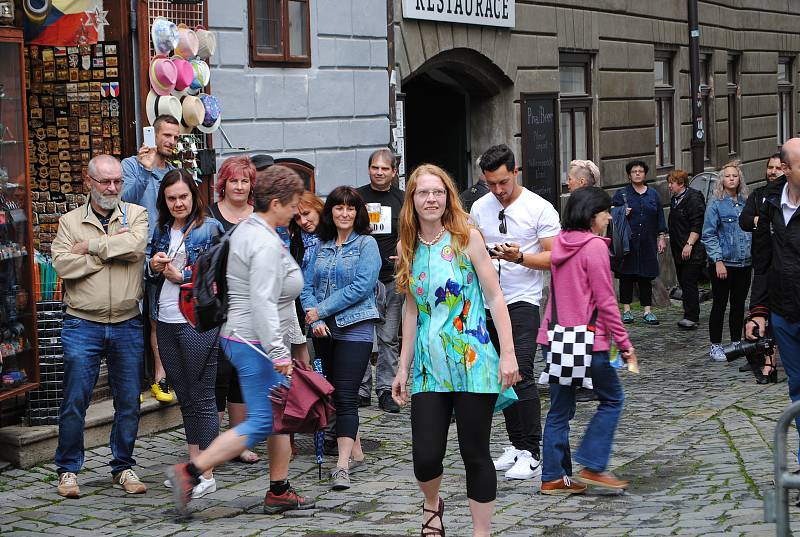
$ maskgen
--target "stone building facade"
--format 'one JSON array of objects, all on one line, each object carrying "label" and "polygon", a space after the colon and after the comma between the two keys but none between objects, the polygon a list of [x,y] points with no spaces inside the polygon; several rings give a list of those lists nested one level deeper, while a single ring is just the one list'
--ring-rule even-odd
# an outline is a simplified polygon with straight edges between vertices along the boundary
[{"label": "stone building facade", "polygon": [[[685,0],[646,1],[612,0],[515,0],[515,28],[433,21],[404,17],[403,0],[394,0],[394,48],[400,93],[405,95],[406,157],[409,166],[439,154],[464,187],[473,179],[475,158],[492,143],[507,142],[521,155],[521,95],[525,93],[556,93],[558,116],[559,175],[571,158],[589,158],[600,164],[604,188],[625,183],[624,163],[638,157],[650,164],[650,177],[667,202],[663,179],[672,168],[692,169],[689,149],[691,138],[687,4]],[[766,158],[787,138],[797,132],[797,76],[800,47],[800,4],[784,0],[699,0],[702,88],[706,150],[705,169],[714,169],[735,158],[742,161],[748,182],[763,179]],[[417,4],[433,13],[441,2],[422,0]],[[439,124],[433,110],[446,122]],[[446,143],[436,140],[449,133]],[[422,135],[424,143],[414,143]]]},{"label": "stone building facade", "polygon": [[290,9],[308,7],[310,61],[294,65],[278,62],[255,62],[252,47],[254,17],[259,17],[255,5],[281,4],[281,2],[254,2],[247,0],[225,0],[208,3],[210,27],[218,35],[218,51],[212,65],[212,89],[222,103],[223,129],[235,149],[229,149],[219,133],[214,136],[222,158],[238,152],[270,154],[277,158],[290,158],[313,167],[317,194],[326,194],[339,184],[362,184],[368,181],[367,158],[370,152],[389,143],[389,78],[387,66],[387,0],[315,0],[307,2],[288,2]]}]

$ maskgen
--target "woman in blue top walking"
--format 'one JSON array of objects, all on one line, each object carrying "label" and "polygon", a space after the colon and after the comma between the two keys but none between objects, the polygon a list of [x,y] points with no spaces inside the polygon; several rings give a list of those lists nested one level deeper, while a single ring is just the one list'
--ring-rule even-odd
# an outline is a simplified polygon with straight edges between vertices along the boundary
[{"label": "woman in blue top walking", "polygon": [[[455,411],[459,446],[466,472],[467,494],[472,515],[474,537],[489,536],[496,492],[496,474],[489,448],[493,412],[515,401],[517,396],[510,387],[520,380],[508,312],[498,279],[480,232],[470,226],[451,177],[438,166],[423,164],[410,175],[400,218],[396,288],[406,293],[402,327],[403,336],[397,374],[392,386],[392,394],[397,404],[404,405],[409,401],[407,386],[409,368],[413,364],[411,396],[412,449],[415,476],[424,495],[422,536],[445,536],[443,521],[444,503],[439,494],[450,419]],[[498,333],[500,356],[491,343],[486,327],[484,295]]]},{"label": "woman in blue top walking", "polygon": [[333,397],[336,410],[336,430],[339,455],[336,468],[331,472],[332,488],[336,490],[350,489],[350,471],[364,466],[364,456],[359,439],[358,390],[370,358],[375,331],[374,324],[380,317],[374,294],[381,263],[377,242],[369,234],[371,229],[365,203],[353,187],[341,186],[334,189],[327,197],[316,232],[321,242],[304,272],[305,283],[300,298],[306,314],[305,320],[318,340],[314,346],[321,352],[324,373],[335,389]]},{"label": "woman in blue top walking", "polygon": [[730,337],[732,342],[741,340],[744,321],[745,301],[750,288],[752,272],[751,253],[751,233],[743,231],[737,222],[743,209],[747,195],[747,189],[739,162],[730,162],[722,167],[706,210],[701,240],[705,248],[712,267],[710,271],[712,287],[713,303],[709,321],[709,330],[711,345],[710,354],[711,360],[725,362],[726,358],[721,345],[724,315],[727,306],[730,301],[729,323]]}]

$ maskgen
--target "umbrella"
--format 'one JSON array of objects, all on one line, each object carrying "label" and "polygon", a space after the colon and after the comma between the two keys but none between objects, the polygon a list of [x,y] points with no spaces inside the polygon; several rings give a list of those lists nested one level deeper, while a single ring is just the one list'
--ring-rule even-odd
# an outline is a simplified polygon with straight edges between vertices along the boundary
[{"label": "umbrella", "polygon": [[[325,434],[324,430],[319,430],[314,435],[314,440],[316,459],[318,465],[319,477],[320,481],[322,478],[322,466],[324,455],[324,440]],[[312,365],[315,372],[321,375],[324,377],[322,369],[322,362],[320,357],[316,357],[313,361]]]},{"label": "umbrella", "polygon": [[[323,445],[324,431],[335,411],[332,402],[333,387],[321,373],[321,362],[318,357],[314,362],[314,372],[295,362],[292,375],[284,383],[274,386],[270,395],[273,405],[273,432],[277,434],[298,433],[298,432],[315,433],[316,460],[319,467],[319,474],[321,480],[321,467],[323,459]],[[246,344],[262,356],[269,358],[264,352],[242,338],[233,329],[233,337]]]}]

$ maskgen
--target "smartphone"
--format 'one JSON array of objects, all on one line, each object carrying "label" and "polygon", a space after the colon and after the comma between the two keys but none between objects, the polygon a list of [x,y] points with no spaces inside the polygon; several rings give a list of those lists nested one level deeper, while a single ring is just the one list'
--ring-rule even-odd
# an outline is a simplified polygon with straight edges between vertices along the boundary
[{"label": "smartphone", "polygon": [[156,146],[154,127],[148,126],[143,128],[143,143],[146,147],[150,147],[155,148]]}]

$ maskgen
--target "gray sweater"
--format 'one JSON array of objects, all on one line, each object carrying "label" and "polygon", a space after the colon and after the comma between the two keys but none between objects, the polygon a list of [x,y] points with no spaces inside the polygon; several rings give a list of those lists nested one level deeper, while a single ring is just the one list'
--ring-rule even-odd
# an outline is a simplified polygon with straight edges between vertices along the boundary
[{"label": "gray sweater", "polygon": [[228,295],[229,301],[228,318],[221,331],[221,336],[236,339],[232,332],[235,328],[239,337],[261,346],[274,363],[281,365],[290,362],[291,356],[284,337],[287,331],[287,323],[297,323],[294,302],[303,287],[303,279],[301,270],[273,228],[257,215],[252,214],[238,226],[231,236],[227,270]]}]

